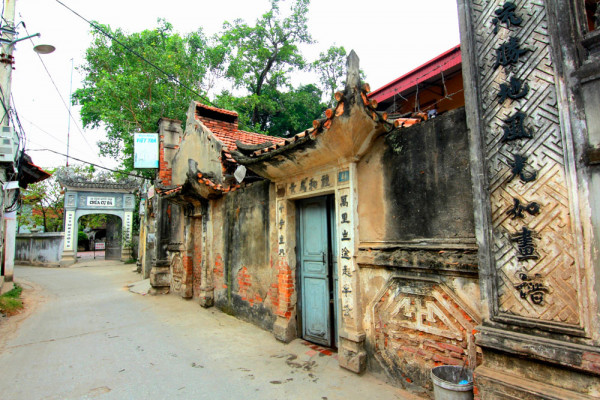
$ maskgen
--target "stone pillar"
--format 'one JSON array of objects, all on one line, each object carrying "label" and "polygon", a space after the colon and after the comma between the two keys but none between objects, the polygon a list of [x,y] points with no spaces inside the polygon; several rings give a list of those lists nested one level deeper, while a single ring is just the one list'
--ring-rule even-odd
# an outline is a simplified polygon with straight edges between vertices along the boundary
[{"label": "stone pillar", "polygon": [[76,261],[76,251],[75,246],[76,240],[75,236],[77,233],[77,228],[75,218],[75,210],[65,209],[64,222],[64,230],[65,234],[64,239],[64,246],[62,255],[60,263],[61,266],[66,266],[74,264]]},{"label": "stone pillar", "polygon": [[[201,236],[200,241],[200,249],[196,248],[198,243],[195,236],[195,247],[194,251],[200,250],[201,276],[199,299],[199,304],[205,308],[212,307],[214,304],[214,291],[213,270],[210,266],[209,262],[210,258],[209,247],[207,243],[212,236],[212,224],[208,223],[210,217],[209,214],[209,207],[208,203],[202,203],[202,212],[201,217],[195,220],[195,224],[201,224],[200,231]],[[197,226],[194,233],[198,232]]]},{"label": "stone pillar", "polygon": [[132,257],[132,246],[131,242],[132,238],[132,233],[133,211],[125,211],[123,220],[122,231],[123,244],[121,254],[121,261],[129,261]]},{"label": "stone pillar", "polygon": [[362,373],[366,366],[366,352],[364,348],[365,334],[362,328],[360,297],[359,272],[355,257],[357,253],[358,233],[358,197],[356,163],[349,163],[347,171],[340,171],[341,176],[347,174],[347,179],[338,177],[338,181],[345,181],[339,185],[348,185],[336,190],[336,229],[339,252],[338,259],[339,292],[341,307],[341,319],[339,350],[339,365],[356,373]]},{"label": "stone pillar", "polygon": [[476,392],[483,398],[549,398],[556,399],[591,398],[600,394],[600,357],[598,319],[598,294],[594,288],[594,267],[590,256],[595,250],[592,242],[589,195],[590,179],[582,158],[584,125],[578,103],[578,86],[573,81],[573,67],[578,63],[576,22],[580,10],[569,0],[538,1],[459,0],[464,85],[470,140],[476,231],[479,250],[479,272],[484,318],[475,342],[483,351],[483,362],[475,371]]},{"label": "stone pillar", "polygon": [[[152,293],[168,293],[171,279],[170,270],[170,262],[168,258],[167,249],[169,242],[170,229],[169,228],[170,220],[167,212],[168,202],[157,193],[155,197],[156,207],[156,230],[155,234],[156,258],[152,266],[150,274],[150,281],[152,288]],[[171,186],[172,168],[172,164],[173,158],[177,150],[183,134],[180,121],[163,118],[159,121],[159,167],[157,183],[157,189]]]}]

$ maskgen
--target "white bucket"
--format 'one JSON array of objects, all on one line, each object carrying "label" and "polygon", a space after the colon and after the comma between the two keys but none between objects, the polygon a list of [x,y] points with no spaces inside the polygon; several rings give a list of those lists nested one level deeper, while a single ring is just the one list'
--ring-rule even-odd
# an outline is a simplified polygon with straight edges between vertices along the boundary
[{"label": "white bucket", "polygon": [[[471,371],[459,366],[440,366],[432,369],[431,376],[434,386],[434,400],[473,400],[473,376]],[[460,384],[461,381],[467,381],[467,384]]]}]

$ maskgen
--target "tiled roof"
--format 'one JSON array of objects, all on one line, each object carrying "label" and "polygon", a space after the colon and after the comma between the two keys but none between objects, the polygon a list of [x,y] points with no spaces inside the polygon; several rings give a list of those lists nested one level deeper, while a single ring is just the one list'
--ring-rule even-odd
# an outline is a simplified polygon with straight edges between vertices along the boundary
[{"label": "tiled roof", "polygon": [[182,190],[182,186],[181,185],[174,188],[166,189],[168,188],[161,188],[157,187],[156,190],[160,195],[165,196],[173,194],[181,191]]},{"label": "tiled roof", "polygon": [[218,184],[214,182],[207,177],[203,176],[203,174],[199,172],[197,175],[199,183],[204,184],[208,186],[214,190],[219,191],[223,193],[225,193],[239,189],[241,187],[239,184],[224,186],[220,184]]},{"label": "tiled roof", "polygon": [[[283,144],[285,139],[257,133],[248,132],[237,129],[237,118],[238,114],[236,112],[207,106],[200,103],[196,103],[197,106],[195,118],[203,123],[214,135],[218,140],[224,144],[228,151],[233,151],[237,150],[236,141],[251,145],[260,144],[270,141],[270,142]],[[213,115],[218,115],[229,116],[229,118],[226,117],[221,120],[210,116],[203,116],[198,113],[199,109],[211,111]],[[232,121],[231,117],[236,118]]]},{"label": "tiled roof", "polygon": [[[326,118],[313,121],[313,127],[284,140],[275,142],[271,146],[261,149],[255,151],[248,156],[250,158],[257,157],[278,149],[286,148],[292,144],[309,136],[315,137],[329,129],[334,119],[344,114],[346,102],[345,93],[337,92],[335,96],[338,104],[333,108],[326,110],[325,113]],[[406,128],[427,119],[426,113],[416,118],[388,118],[387,112],[380,112],[376,111],[377,105],[377,101],[373,99],[369,100],[366,95],[370,90],[369,85],[365,84],[361,87],[360,96],[365,112],[375,121],[388,125],[388,132],[394,129]],[[236,158],[242,155],[236,152]]]},{"label": "tiled roof", "polygon": [[245,144],[249,144],[252,145],[257,144],[261,144],[269,141],[274,143],[281,144],[285,143],[285,139],[277,137],[269,136],[257,133],[243,131],[239,130],[233,133],[217,132],[213,132],[221,142],[223,142],[227,148],[231,151],[237,150],[237,147],[235,143],[238,140]]}]

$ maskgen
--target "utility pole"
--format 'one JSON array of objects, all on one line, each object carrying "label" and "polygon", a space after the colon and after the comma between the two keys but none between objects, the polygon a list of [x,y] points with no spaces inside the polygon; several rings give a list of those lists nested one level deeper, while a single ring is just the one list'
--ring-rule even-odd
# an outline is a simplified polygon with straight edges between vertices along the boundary
[{"label": "utility pole", "polygon": [[[15,15],[15,0],[3,0],[3,11],[0,32],[2,52],[0,56],[0,99],[1,103],[0,110],[1,120],[0,129],[3,134],[10,131],[10,99],[12,72],[14,60],[13,55],[13,43],[16,32],[14,23]],[[14,204],[18,195],[18,189],[9,189],[4,183],[2,195],[3,201],[1,212],[3,224],[3,243],[4,252],[2,262],[4,280],[11,283],[13,278],[17,223],[16,218],[16,209],[5,212],[6,208]],[[0,167],[0,179],[7,183],[16,181],[17,170],[13,163],[4,163]]]},{"label": "utility pole", "polygon": [[[18,161],[24,149],[24,143],[20,143],[19,137],[10,123],[11,115],[11,85],[14,60],[13,53],[14,46],[17,42],[38,36],[39,38],[39,33],[16,39],[15,12],[16,0],[3,0],[2,19],[0,23],[0,43],[1,49],[0,62],[0,136],[2,143],[0,154],[0,178],[2,185],[0,212],[2,223],[0,230],[0,241],[3,245],[3,254],[0,253],[3,268],[0,272],[0,280],[11,282],[13,277],[17,222],[17,215],[18,201],[20,196],[18,178]],[[34,51],[40,54],[48,54],[54,51],[54,47],[50,45],[39,45],[34,47]]]}]

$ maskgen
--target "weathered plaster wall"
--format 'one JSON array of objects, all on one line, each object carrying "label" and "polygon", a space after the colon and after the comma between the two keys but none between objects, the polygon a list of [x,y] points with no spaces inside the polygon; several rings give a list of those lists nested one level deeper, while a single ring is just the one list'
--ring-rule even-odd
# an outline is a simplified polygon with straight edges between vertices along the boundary
[{"label": "weathered plaster wall", "polygon": [[29,264],[49,266],[58,266],[59,264],[63,248],[64,235],[61,231],[57,233],[42,233],[20,234],[16,236],[15,262],[22,264],[24,263]]},{"label": "weathered plaster wall", "polygon": [[359,186],[364,193],[369,193],[368,200],[359,202],[359,217],[369,219],[361,228],[361,241],[406,240],[425,238],[474,238],[473,210],[470,181],[468,142],[465,113],[462,108],[442,115],[437,118],[394,132],[379,140],[370,153],[364,157],[358,165],[359,177]]},{"label": "weathered plaster wall", "polygon": [[436,365],[475,365],[478,358],[474,337],[474,329],[480,321],[481,312],[477,271],[477,249],[474,243],[474,228],[467,132],[464,109],[459,109],[406,129],[402,129],[379,139],[358,164],[359,212],[359,241],[357,259],[360,269],[361,313],[370,370],[385,372],[403,386],[431,387],[429,370]]},{"label": "weathered plaster wall", "polygon": [[271,252],[270,229],[272,196],[270,184],[266,181],[255,183],[237,191],[229,193],[226,197],[212,203],[214,237],[213,250],[214,258],[213,262],[214,268],[215,305],[226,312],[254,323],[268,330],[272,330],[274,318],[271,292],[273,284],[277,286],[277,278],[271,264]]},{"label": "weathered plaster wall", "polygon": [[193,164],[191,168],[196,168],[204,174],[210,177],[220,184],[222,181],[222,166],[220,161],[222,146],[204,125],[195,119],[196,102],[192,102],[188,111],[187,122],[182,142],[177,153],[173,159],[172,176],[173,174],[172,184],[177,185],[181,185],[185,183],[190,166],[190,162]]}]

